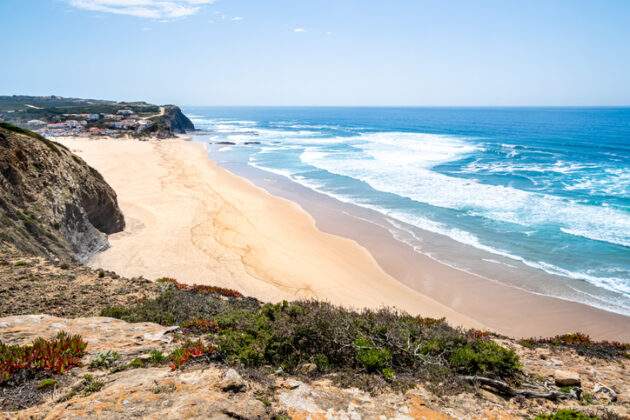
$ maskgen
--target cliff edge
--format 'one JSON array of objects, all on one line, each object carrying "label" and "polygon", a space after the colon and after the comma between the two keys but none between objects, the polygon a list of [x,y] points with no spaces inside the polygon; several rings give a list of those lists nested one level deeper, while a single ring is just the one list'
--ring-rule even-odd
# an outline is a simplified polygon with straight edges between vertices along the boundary
[{"label": "cliff edge", "polygon": [[98,172],[63,146],[34,133],[8,124],[0,123],[0,242],[14,245],[19,249],[33,254],[69,260],[85,261],[92,255],[108,246],[107,235],[122,230],[125,225],[124,218],[118,206],[115,193]]}]

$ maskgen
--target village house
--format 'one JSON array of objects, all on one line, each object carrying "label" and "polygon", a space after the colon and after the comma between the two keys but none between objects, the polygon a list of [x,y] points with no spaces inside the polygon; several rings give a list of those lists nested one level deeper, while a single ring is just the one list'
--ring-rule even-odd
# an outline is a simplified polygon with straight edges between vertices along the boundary
[{"label": "village house", "polygon": [[27,122],[27,124],[29,127],[36,128],[41,128],[47,125],[47,124],[45,121],[39,120],[34,119]]}]

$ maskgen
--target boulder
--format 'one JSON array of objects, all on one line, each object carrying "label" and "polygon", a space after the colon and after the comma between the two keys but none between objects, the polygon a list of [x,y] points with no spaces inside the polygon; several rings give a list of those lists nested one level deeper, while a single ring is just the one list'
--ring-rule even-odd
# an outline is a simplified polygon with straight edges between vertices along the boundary
[{"label": "boulder", "polygon": [[225,373],[220,383],[220,387],[223,391],[230,392],[240,392],[244,390],[246,386],[246,384],[242,377],[233,369],[228,369]]},{"label": "boulder", "polygon": [[577,372],[562,370],[556,370],[553,375],[556,386],[581,386],[581,381],[580,376]]}]

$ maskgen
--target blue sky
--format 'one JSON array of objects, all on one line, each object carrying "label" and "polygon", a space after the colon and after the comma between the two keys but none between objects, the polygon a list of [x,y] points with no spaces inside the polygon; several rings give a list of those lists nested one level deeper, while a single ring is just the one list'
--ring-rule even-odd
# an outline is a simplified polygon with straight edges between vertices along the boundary
[{"label": "blue sky", "polygon": [[0,71],[0,94],[29,94],[103,98],[124,100],[143,99],[154,102],[190,105],[612,105],[630,105],[630,1],[580,0],[529,1],[317,0],[93,0],[0,0],[0,45],[4,54]]}]

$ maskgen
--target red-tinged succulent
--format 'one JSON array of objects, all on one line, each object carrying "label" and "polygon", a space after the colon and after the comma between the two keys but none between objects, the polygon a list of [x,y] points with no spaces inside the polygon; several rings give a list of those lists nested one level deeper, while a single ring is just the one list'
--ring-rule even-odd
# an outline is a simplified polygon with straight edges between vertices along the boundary
[{"label": "red-tinged succulent", "polygon": [[81,357],[85,354],[87,343],[78,335],[71,336],[64,332],[60,332],[54,339],[48,340],[41,338],[36,339],[31,345],[21,346],[0,344],[0,384],[7,382],[20,370],[44,371],[55,374],[60,374],[75,366],[80,366]]},{"label": "red-tinged succulent", "polygon": [[244,297],[241,293],[235,290],[215,286],[205,285],[189,285],[178,282],[176,279],[170,278],[165,277],[165,278],[158,279],[158,282],[163,283],[167,283],[172,285],[179,290],[183,290],[190,291],[201,294],[215,294],[227,297],[238,298]]},{"label": "red-tinged succulent", "polygon": [[195,342],[188,342],[181,347],[174,350],[169,357],[171,361],[170,366],[171,370],[175,370],[183,366],[191,359],[200,358],[207,355],[210,355],[216,351],[215,347],[211,345],[206,346],[200,340]]}]

